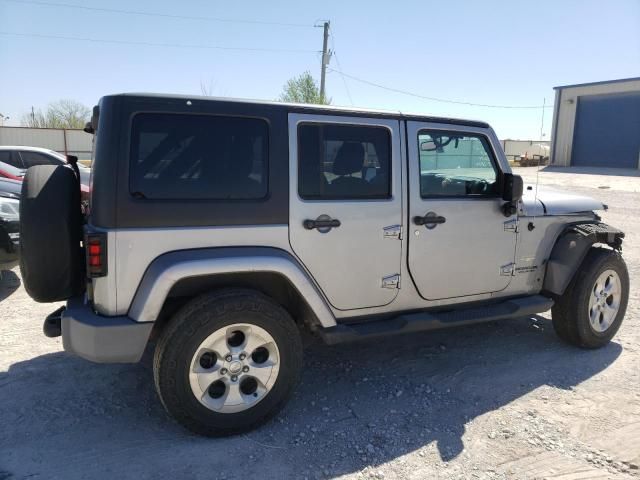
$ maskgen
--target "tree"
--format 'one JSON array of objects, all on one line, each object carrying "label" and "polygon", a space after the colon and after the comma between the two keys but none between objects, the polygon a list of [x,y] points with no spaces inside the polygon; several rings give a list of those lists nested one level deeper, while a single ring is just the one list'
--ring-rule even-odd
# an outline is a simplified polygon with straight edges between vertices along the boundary
[{"label": "tree", "polygon": [[70,128],[79,129],[83,128],[88,121],[90,117],[91,110],[81,103],[74,100],[63,99],[56,102],[50,103],[44,112],[40,109],[34,110],[30,113],[23,115],[21,122],[23,126],[42,128]]},{"label": "tree", "polygon": [[283,91],[278,100],[285,102],[319,104],[330,104],[331,100],[326,98],[322,98],[320,94],[318,85],[308,70],[299,76],[289,79],[283,88]]}]

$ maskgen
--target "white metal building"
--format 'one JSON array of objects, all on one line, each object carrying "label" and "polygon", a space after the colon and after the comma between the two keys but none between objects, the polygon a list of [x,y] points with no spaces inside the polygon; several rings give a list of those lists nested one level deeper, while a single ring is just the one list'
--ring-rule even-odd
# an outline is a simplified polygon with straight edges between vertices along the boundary
[{"label": "white metal building", "polygon": [[609,167],[640,169],[640,78],[633,78],[555,87],[555,103],[552,132],[551,163],[558,166]]},{"label": "white metal building", "polygon": [[32,128],[28,127],[5,127],[0,127],[0,145],[25,146],[29,146],[45,148],[56,151],[65,155],[70,154],[78,156],[82,160],[87,160],[91,158],[92,142],[93,136],[81,130],[77,129]]}]

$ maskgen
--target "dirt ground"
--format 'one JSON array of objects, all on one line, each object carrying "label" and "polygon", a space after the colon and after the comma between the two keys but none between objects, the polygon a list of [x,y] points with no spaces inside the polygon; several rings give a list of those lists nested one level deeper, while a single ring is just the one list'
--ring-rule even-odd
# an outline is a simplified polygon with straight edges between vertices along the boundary
[{"label": "dirt ground", "polygon": [[[56,307],[33,303],[22,289],[1,291],[0,314],[0,479],[145,479],[348,478],[425,479],[438,478],[501,479],[556,478],[560,479],[640,478],[640,178],[547,171],[539,174],[541,184],[560,186],[599,198],[610,206],[604,220],[627,231],[623,252],[630,269],[632,286],[628,312],[622,328],[611,344],[599,351],[582,351],[559,342],[546,315],[350,346],[328,347],[316,343],[307,349],[303,380],[291,402],[275,420],[250,434],[224,439],[204,439],[189,434],[166,416],[153,390],[150,354],[138,365],[96,365],[63,353],[60,339],[46,339],[41,333],[43,317]],[[528,180],[535,179],[535,168],[515,169]]]}]

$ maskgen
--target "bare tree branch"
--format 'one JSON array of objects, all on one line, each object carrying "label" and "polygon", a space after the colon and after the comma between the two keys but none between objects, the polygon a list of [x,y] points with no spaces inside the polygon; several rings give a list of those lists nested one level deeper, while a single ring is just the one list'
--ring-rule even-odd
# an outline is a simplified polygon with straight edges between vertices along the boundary
[{"label": "bare tree branch", "polygon": [[22,116],[21,122],[23,126],[42,128],[70,128],[79,129],[83,128],[90,117],[91,110],[84,105],[74,100],[67,99],[63,99],[56,102],[50,103],[44,113],[40,108]]}]

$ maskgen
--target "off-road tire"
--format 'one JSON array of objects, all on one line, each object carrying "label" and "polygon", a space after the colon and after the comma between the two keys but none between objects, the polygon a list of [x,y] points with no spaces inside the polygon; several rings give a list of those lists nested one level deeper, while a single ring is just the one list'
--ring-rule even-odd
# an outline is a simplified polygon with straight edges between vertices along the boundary
[{"label": "off-road tire", "polygon": [[[583,348],[592,349],[599,348],[609,343],[620,327],[626,311],[629,293],[629,277],[626,265],[620,253],[611,249],[599,247],[591,247],[575,275],[562,296],[557,299],[552,309],[552,321],[554,329],[560,338],[570,344]],[[590,323],[588,314],[589,306],[589,299],[596,280],[605,270],[613,270],[618,274],[621,284],[621,297],[619,309],[611,325],[603,332],[595,331]]]},{"label": "off-road tire", "polygon": [[[297,326],[286,310],[261,293],[251,290],[232,289],[204,294],[190,301],[177,312],[162,331],[155,349],[154,360],[154,378],[157,392],[164,407],[180,424],[195,433],[212,437],[233,435],[253,429],[269,420],[284,406],[298,381],[302,367],[303,351],[300,334]],[[274,385],[263,399],[247,410],[235,413],[220,413],[205,407],[195,396],[189,384],[189,368],[197,348],[211,334],[222,327],[237,323],[253,324],[267,331],[274,339],[280,353],[280,368]]]}]

